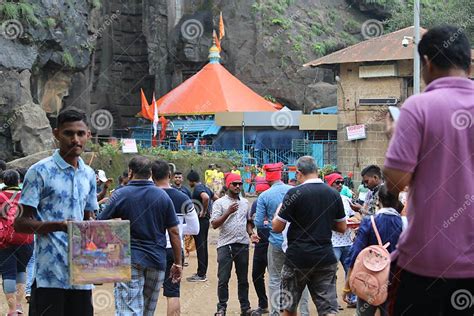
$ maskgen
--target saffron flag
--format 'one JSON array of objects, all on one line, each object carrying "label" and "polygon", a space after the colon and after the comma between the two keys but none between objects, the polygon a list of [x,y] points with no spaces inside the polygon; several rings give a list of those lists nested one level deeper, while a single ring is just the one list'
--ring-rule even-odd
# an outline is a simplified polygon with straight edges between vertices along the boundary
[{"label": "saffron flag", "polygon": [[160,140],[160,144],[166,137],[166,131],[168,123],[168,120],[163,116],[161,117],[160,117],[159,121],[161,124],[161,128],[159,140]]},{"label": "saffron flag", "polygon": [[225,35],[225,31],[223,17],[222,12],[220,12],[219,27],[219,40],[221,40]]},{"label": "saffron flag", "polygon": [[143,91],[143,89],[141,89],[141,110],[140,115],[144,118],[149,120],[153,120],[153,116],[150,116],[151,112],[151,108],[147,101],[147,100]]},{"label": "saffron flag", "polygon": [[181,134],[179,130],[178,129],[177,137],[176,135],[176,140],[178,144],[181,144],[182,139],[181,138]]},{"label": "saffron flag", "polygon": [[215,30],[213,30],[213,37],[215,44],[219,51],[220,53],[221,49],[220,42],[216,34]]},{"label": "saffron flag", "polygon": [[159,121],[158,116],[158,112],[155,97],[154,93],[153,95],[152,105],[153,107],[153,136],[156,137],[157,133],[158,125]]}]

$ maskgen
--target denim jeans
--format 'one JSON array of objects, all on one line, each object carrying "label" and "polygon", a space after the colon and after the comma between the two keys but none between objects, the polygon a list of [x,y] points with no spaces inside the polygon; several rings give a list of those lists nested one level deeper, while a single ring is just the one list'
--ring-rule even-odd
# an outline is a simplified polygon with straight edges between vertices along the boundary
[{"label": "denim jeans", "polygon": [[345,277],[347,277],[347,275],[349,267],[347,263],[347,261],[348,257],[349,259],[351,246],[344,246],[340,247],[333,247],[333,250],[335,255],[338,262],[341,262],[345,272]]},{"label": "denim jeans", "polygon": [[[281,278],[281,274],[283,266],[285,259],[285,254],[282,249],[275,246],[269,243],[268,252],[268,260],[269,282],[270,311],[270,316],[276,315],[280,315],[280,296]],[[308,304],[309,294],[308,288],[306,287],[301,297],[299,304],[300,315],[304,316],[309,315],[309,308]]]},{"label": "denim jeans", "polygon": [[250,309],[250,304],[248,296],[249,289],[248,276],[249,254],[249,245],[245,244],[234,243],[229,245],[222,246],[217,249],[218,271],[218,296],[219,302],[217,305],[217,310],[226,310],[229,297],[228,283],[230,279],[232,270],[232,265],[234,262],[238,283],[238,297],[240,304],[241,311],[246,311]]},{"label": "denim jeans", "polygon": [[202,277],[206,276],[208,267],[208,240],[209,222],[209,218],[199,218],[200,229],[198,235],[193,236],[195,241],[197,257],[198,262],[197,273],[198,276]]},{"label": "denim jeans", "polygon": [[31,294],[31,288],[34,281],[35,267],[35,254],[33,250],[33,253],[29,261],[26,269],[27,277],[25,292],[25,296],[26,294],[27,296]]}]

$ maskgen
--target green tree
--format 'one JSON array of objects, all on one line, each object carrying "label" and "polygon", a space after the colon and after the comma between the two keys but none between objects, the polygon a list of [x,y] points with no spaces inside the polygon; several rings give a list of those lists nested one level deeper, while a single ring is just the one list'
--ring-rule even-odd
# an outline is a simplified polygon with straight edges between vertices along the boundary
[{"label": "green tree", "polygon": [[[474,5],[472,4],[472,0],[458,0],[454,1],[434,0],[420,0],[420,23],[422,27],[429,28],[443,24],[450,24],[459,26],[464,28],[467,35],[470,39],[472,45],[474,46]],[[391,7],[391,16],[386,22],[389,32],[413,25],[413,14],[414,0],[408,0],[404,5],[399,3],[398,5]]]}]

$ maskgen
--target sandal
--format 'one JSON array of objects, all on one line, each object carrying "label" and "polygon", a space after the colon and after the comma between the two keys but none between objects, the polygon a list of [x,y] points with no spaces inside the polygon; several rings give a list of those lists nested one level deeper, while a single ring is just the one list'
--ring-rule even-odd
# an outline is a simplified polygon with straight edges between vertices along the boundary
[{"label": "sandal", "polygon": [[214,315],[215,316],[226,316],[226,311],[221,309],[222,310],[218,310]]}]

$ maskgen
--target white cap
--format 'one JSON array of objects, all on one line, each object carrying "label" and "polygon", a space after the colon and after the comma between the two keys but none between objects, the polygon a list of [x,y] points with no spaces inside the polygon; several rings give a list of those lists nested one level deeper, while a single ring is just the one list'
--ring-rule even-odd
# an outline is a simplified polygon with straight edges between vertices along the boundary
[{"label": "white cap", "polygon": [[99,169],[97,174],[98,178],[100,181],[105,183],[105,181],[106,183],[108,179],[107,179],[105,171],[101,170],[100,171]]}]

